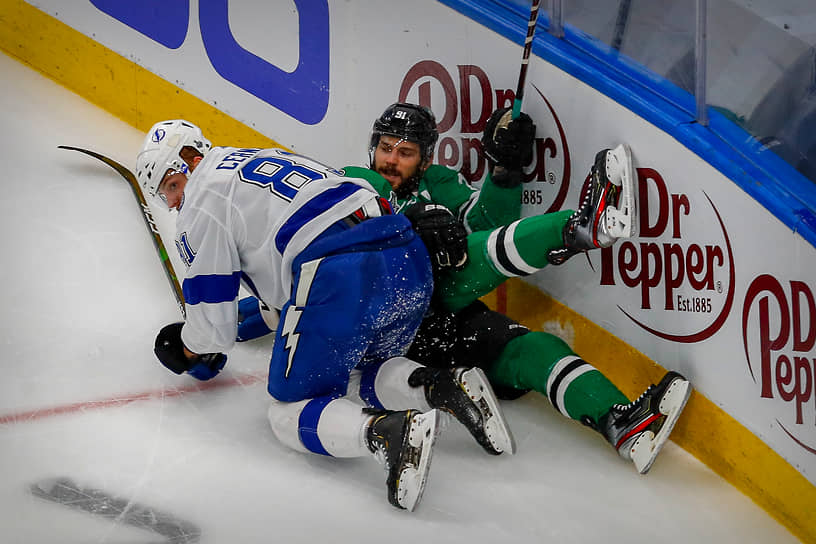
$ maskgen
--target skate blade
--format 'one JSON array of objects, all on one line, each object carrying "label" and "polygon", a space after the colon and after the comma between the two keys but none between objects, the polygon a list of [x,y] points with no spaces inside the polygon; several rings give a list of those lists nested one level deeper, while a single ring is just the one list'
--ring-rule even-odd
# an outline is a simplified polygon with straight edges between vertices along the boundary
[{"label": "skate blade", "polygon": [[628,238],[637,236],[638,222],[637,206],[638,188],[632,161],[631,152],[624,143],[607,153],[606,162],[606,173],[611,182],[621,187],[620,195],[616,206],[608,206],[605,212],[605,217],[607,232],[612,236],[618,238]]},{"label": "skate blade", "polygon": [[440,430],[441,411],[435,409],[428,412],[414,416],[409,433],[408,444],[418,452],[419,463],[415,466],[409,466],[403,469],[399,476],[397,484],[398,502],[400,506],[410,511],[414,511],[422,497],[427,480],[433,452],[433,447]]},{"label": "skate blade", "polygon": [[473,368],[464,372],[461,376],[462,385],[466,392],[479,409],[485,421],[484,429],[494,450],[498,453],[507,452],[515,455],[516,447],[515,440],[496,397],[482,369],[478,368]]},{"label": "skate blade", "polygon": [[646,474],[649,470],[668,439],[690,396],[692,387],[687,380],[677,378],[668,388],[659,405],[659,411],[665,415],[664,424],[656,435],[650,432],[645,432],[631,447],[630,454],[636,468],[640,474]]}]

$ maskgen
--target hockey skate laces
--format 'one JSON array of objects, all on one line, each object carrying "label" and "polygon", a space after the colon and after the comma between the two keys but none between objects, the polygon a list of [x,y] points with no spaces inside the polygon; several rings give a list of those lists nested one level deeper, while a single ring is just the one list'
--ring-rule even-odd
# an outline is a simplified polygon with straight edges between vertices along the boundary
[{"label": "hockey skate laces", "polygon": [[651,384],[638,398],[628,404],[616,404],[613,406],[622,411],[627,411],[633,408],[638,404],[646,397],[651,394],[655,388],[655,384]]}]

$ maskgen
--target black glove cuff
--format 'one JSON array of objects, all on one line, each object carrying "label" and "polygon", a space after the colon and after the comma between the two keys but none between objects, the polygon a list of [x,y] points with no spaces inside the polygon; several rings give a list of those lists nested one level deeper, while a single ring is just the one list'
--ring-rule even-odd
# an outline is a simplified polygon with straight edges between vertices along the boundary
[{"label": "black glove cuff", "polygon": [[525,173],[521,170],[512,170],[496,165],[491,173],[491,179],[494,185],[501,188],[513,188],[518,187],[521,183],[525,181]]},{"label": "black glove cuff", "polygon": [[463,268],[467,261],[467,232],[464,227],[446,207],[435,204],[429,204],[415,203],[407,208],[404,214],[411,222],[414,230],[423,242],[429,254],[434,274],[442,270],[457,269]]}]

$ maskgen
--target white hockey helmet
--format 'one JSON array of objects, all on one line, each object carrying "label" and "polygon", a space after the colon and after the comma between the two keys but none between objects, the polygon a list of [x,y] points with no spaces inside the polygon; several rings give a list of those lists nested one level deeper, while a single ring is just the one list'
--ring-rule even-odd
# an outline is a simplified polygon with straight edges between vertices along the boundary
[{"label": "white hockey helmet", "polygon": [[136,160],[136,177],[145,192],[152,197],[157,197],[158,187],[167,170],[173,169],[186,174],[189,170],[188,166],[185,161],[181,158],[180,153],[183,147],[189,146],[194,148],[203,155],[211,148],[211,142],[204,137],[201,130],[195,125],[185,120],[169,120],[156,123],[147,134]]}]

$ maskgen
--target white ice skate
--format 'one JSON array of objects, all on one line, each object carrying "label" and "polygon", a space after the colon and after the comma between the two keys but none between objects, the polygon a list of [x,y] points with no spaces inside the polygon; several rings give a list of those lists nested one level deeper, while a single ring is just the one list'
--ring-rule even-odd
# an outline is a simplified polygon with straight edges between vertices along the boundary
[{"label": "white ice skate", "polygon": [[444,410],[452,415],[465,426],[478,443],[489,453],[498,455],[504,452],[515,454],[515,441],[504,416],[498,401],[483,371],[478,367],[470,368],[440,369],[423,367],[414,371],[409,378],[409,385],[415,387],[424,386],[426,398],[430,406]]},{"label": "white ice skate", "polygon": [[621,188],[616,202],[607,206],[604,217],[608,236],[616,238],[629,238],[637,235],[638,219],[636,198],[638,194],[637,181],[632,163],[631,151],[624,143],[614,149],[606,152],[605,161],[605,172],[608,180],[613,184]]},{"label": "white ice skate", "polygon": [[626,405],[614,405],[599,424],[599,430],[624,458],[632,461],[639,473],[644,474],[648,472],[668,438],[685,406],[692,391],[690,383],[681,375],[675,372],[668,372],[657,385],[652,385],[635,401]]},{"label": "white ice skate", "polygon": [[548,251],[547,259],[552,264],[560,265],[572,256],[587,250],[612,246],[619,238],[633,237],[637,235],[638,216],[637,210],[638,188],[630,150],[624,143],[613,149],[606,149],[597,153],[591,172],[583,188],[580,206],[569,218],[562,231],[563,247]]},{"label": "white ice skate", "polygon": [[461,370],[455,377],[460,383],[462,388],[477,406],[482,415],[484,431],[494,451],[515,454],[516,448],[515,440],[505,419],[496,397],[483,371],[475,367],[467,370]]},{"label": "white ice skate", "polygon": [[441,414],[439,410],[433,410],[423,413],[413,410],[396,412],[384,411],[376,414],[367,431],[367,440],[369,448],[377,459],[384,464],[387,472],[388,501],[395,507],[412,511],[416,508],[422,497],[430,468],[434,444],[439,432]]}]

